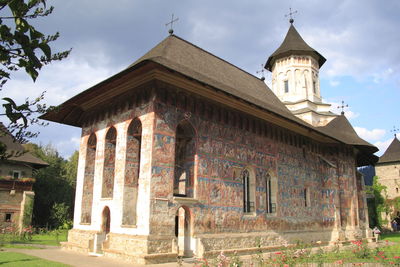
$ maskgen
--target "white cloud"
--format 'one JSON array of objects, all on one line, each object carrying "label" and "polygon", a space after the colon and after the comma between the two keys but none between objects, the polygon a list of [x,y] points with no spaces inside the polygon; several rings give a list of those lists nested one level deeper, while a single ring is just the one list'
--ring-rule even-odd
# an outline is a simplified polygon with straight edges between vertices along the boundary
[{"label": "white cloud", "polygon": [[58,105],[65,101],[71,97],[105,79],[115,73],[115,70],[108,67],[107,58],[99,53],[98,56],[97,64],[89,64],[84,58],[72,57],[61,62],[57,62],[44,68],[39,75],[38,79],[34,84],[32,81],[27,75],[20,78],[10,80],[5,86],[2,92],[6,96],[10,97],[19,102],[23,101],[27,98],[32,99],[36,98],[41,92],[46,91],[44,102],[50,105]]},{"label": "white cloud", "polygon": [[383,72],[375,73],[373,75],[373,79],[374,83],[378,84],[382,82],[387,80],[389,78],[394,74],[394,72],[392,68],[388,68],[382,71]]},{"label": "white cloud", "polygon": [[329,82],[330,86],[335,87],[336,87],[341,83],[339,81],[335,80],[330,80]]},{"label": "white cloud", "polygon": [[377,152],[377,155],[381,156],[386,150],[393,140],[393,138],[391,138],[384,141],[379,141],[374,143],[374,144],[377,148],[378,146],[379,152]]},{"label": "white cloud", "polygon": [[380,139],[385,135],[386,131],[383,129],[375,129],[369,130],[365,128],[359,127],[354,127],[355,130],[360,137],[368,141],[375,141]]}]

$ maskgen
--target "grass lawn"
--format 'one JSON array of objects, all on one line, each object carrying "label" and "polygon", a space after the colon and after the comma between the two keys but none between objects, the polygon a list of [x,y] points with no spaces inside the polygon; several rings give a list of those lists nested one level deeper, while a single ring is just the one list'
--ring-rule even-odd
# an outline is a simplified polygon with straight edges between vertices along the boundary
[{"label": "grass lawn", "polygon": [[17,236],[9,234],[0,234],[0,248],[3,243],[3,247],[10,248],[30,248],[34,249],[39,247],[34,246],[37,245],[59,246],[61,241],[62,242],[67,240],[67,230],[63,230],[59,231],[50,231],[45,233],[37,234],[33,234],[31,240],[26,239],[22,239]]},{"label": "grass lawn", "polygon": [[11,267],[27,266],[34,267],[36,266],[41,267],[45,267],[49,266],[54,267],[62,267],[71,266],[60,263],[49,261],[43,259],[28,255],[14,252],[1,252],[0,250],[0,265],[6,267]]}]

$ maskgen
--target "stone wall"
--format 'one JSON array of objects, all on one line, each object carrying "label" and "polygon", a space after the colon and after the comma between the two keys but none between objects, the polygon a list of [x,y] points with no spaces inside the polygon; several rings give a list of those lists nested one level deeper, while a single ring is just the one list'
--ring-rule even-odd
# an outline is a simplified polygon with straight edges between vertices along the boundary
[{"label": "stone wall", "polygon": [[400,162],[390,162],[392,163],[387,163],[377,164],[375,168],[377,177],[378,177],[379,181],[379,183],[386,186],[387,187],[386,191],[387,193],[388,199],[393,199],[397,197],[400,197]]}]

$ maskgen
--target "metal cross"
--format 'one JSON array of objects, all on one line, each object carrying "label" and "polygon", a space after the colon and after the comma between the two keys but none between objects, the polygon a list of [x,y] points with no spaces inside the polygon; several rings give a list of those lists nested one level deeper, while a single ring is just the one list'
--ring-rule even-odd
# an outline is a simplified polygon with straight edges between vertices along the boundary
[{"label": "metal cross", "polygon": [[399,132],[400,130],[394,126],[393,125],[393,129],[389,131],[392,132],[393,132],[395,137],[396,137],[397,132]]},{"label": "metal cross", "polygon": [[342,105],[337,107],[337,108],[341,108],[342,109],[341,114],[342,115],[344,115],[344,110],[346,107],[350,107],[346,104],[347,105],[344,105],[344,101],[340,101],[342,102]]},{"label": "metal cross", "polygon": [[285,15],[285,19],[286,17],[290,17],[289,23],[290,22],[292,25],[294,21],[292,14],[293,15],[297,13],[297,10],[292,12],[292,10],[293,9],[289,8],[290,12],[289,13]]},{"label": "metal cross", "polygon": [[166,26],[170,25],[169,34],[172,35],[174,31],[173,30],[173,23],[178,21],[180,19],[178,18],[174,19],[174,14],[172,14],[171,21],[165,24],[165,26]]},{"label": "metal cross", "polygon": [[265,80],[264,71],[264,66],[265,65],[261,64],[261,70],[255,72],[258,74],[261,73],[261,78],[260,78],[263,82]]}]

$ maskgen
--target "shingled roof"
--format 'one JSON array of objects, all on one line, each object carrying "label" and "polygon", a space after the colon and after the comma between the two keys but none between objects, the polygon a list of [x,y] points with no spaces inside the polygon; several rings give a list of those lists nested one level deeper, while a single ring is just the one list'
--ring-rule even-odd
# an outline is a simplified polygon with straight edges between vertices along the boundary
[{"label": "shingled roof", "polygon": [[[106,106],[109,101],[107,92],[114,88],[107,86],[114,82],[139,69],[149,63],[155,63],[189,78],[238,98],[287,120],[300,126],[350,145],[357,144],[362,146],[369,147],[367,154],[377,151],[375,147],[358,137],[347,120],[348,127],[314,127],[293,115],[261,79],[210,53],[189,42],[171,34],[143,56],[137,60],[126,69],[98,84],[86,90],[63,103],[55,110],[46,114],[41,118],[75,126],[81,126],[82,122],[72,118],[81,118],[85,110],[84,106],[86,101],[90,101],[95,97],[100,98],[104,95],[102,102]],[[353,131],[356,137],[350,138],[353,133],[348,134],[337,132],[339,128],[343,132],[348,130]]]},{"label": "shingled roof", "polygon": [[0,143],[6,145],[6,155],[13,155],[5,160],[9,161],[25,163],[31,165],[35,168],[39,168],[44,167],[49,165],[49,164],[27,152],[25,150],[22,145],[13,138],[9,132],[4,126],[4,125],[0,123]]},{"label": "shingled roof", "polygon": [[379,162],[377,163],[386,163],[400,161],[400,141],[395,137],[383,155],[379,158]]},{"label": "shingled roof", "polygon": [[272,71],[272,67],[277,59],[285,57],[292,55],[310,55],[314,57],[318,62],[320,67],[325,63],[326,59],[319,53],[308,45],[303,39],[292,24],[291,25],[283,42],[280,46],[268,59],[265,65],[265,68],[270,71]]},{"label": "shingled roof", "polygon": [[214,55],[191,43],[174,35],[170,35],[147,53],[128,67],[133,67],[138,64],[147,60],[158,63],[168,68],[224,91],[230,94],[277,113],[285,117],[293,119],[293,115],[279,99],[267,86],[261,79]]},{"label": "shingled roof", "polygon": [[375,146],[360,138],[350,123],[344,115],[343,113],[335,118],[326,125],[322,127],[317,127],[318,129],[347,144],[352,145],[369,155],[368,157],[362,156],[361,153],[359,159],[358,157],[359,165],[367,165],[374,164],[378,161],[378,157],[371,154],[379,151]]}]

